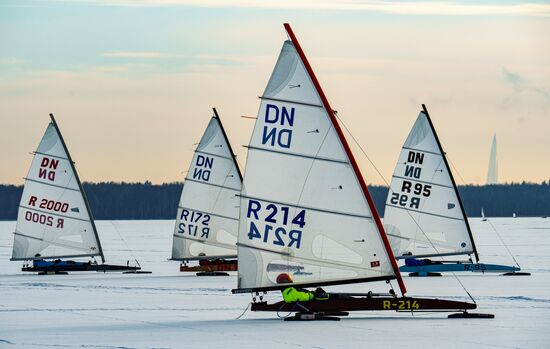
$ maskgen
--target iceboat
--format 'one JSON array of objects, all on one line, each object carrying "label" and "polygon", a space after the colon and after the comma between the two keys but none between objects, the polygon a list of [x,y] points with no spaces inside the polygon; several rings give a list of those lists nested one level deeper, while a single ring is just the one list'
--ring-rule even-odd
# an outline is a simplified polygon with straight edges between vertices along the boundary
[{"label": "iceboat", "polygon": [[[25,183],[19,206],[11,260],[16,261],[26,261],[21,271],[26,272],[37,272],[41,274],[62,274],[79,271],[111,271],[134,272],[141,270],[140,266],[122,265],[106,264],[97,229],[84,191],[73,161],[54,117],[51,113],[51,120],[39,145],[35,152]],[[77,258],[80,260],[66,260],[69,258]],[[88,261],[81,261],[82,258],[88,258]]]},{"label": "iceboat", "polygon": [[[195,272],[200,276],[222,276],[237,270],[237,238],[239,219],[239,196],[242,184],[242,175],[221,120],[215,108],[213,108],[213,115],[194,153],[183,187],[179,203],[173,237],[172,252],[172,260],[181,261],[180,272]],[[188,265],[192,261],[197,261],[199,265]]]},{"label": "iceboat", "polygon": [[[384,229],[368,189],[334,112],[289,24],[284,24],[289,40],[285,41],[271,77],[262,96],[258,115],[248,148],[248,154],[241,195],[238,247],[239,270],[237,287],[232,293],[250,293],[254,296],[251,310],[295,314],[285,320],[337,320],[353,311],[453,312],[462,317],[473,316],[469,311],[476,308],[476,303],[434,298],[409,297]],[[280,291],[290,288],[312,288],[324,286],[376,282],[390,283],[397,280],[398,292],[392,288],[386,293],[330,293],[320,300],[269,303],[263,300],[264,293],[271,291]],[[277,283],[282,271],[292,276],[293,282]],[[281,270],[281,265],[287,265],[287,270]]]},{"label": "iceboat", "polygon": [[[519,265],[513,266],[496,264],[480,263],[474,237],[448,161],[425,105],[424,104],[402,148],[392,178],[385,207],[384,223],[395,257],[405,261],[405,265],[401,266],[400,270],[414,276],[441,276],[441,272],[461,272],[502,273],[506,275],[525,275],[529,273],[520,273]],[[442,258],[450,256],[466,256],[464,260],[451,260]]]}]

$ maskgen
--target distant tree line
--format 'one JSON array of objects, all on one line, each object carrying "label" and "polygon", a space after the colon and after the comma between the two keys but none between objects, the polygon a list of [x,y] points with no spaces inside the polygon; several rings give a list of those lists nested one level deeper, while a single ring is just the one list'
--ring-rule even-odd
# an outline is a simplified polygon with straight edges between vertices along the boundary
[{"label": "distant tree line", "polygon": [[[179,182],[156,185],[149,183],[101,182],[103,183],[84,183],[83,187],[87,195],[95,219],[111,220],[164,219],[172,219],[176,217],[177,207],[183,184]],[[515,213],[519,216],[550,216],[550,181],[539,184],[529,183],[517,183],[479,186],[469,185],[459,187],[459,191],[464,204],[467,215],[471,217],[480,217],[482,206],[487,217],[507,217]],[[0,220],[15,220],[17,216],[17,211],[23,187],[11,185],[0,185]],[[370,186],[370,191],[378,211],[383,216],[385,202],[388,190],[386,186]]]}]

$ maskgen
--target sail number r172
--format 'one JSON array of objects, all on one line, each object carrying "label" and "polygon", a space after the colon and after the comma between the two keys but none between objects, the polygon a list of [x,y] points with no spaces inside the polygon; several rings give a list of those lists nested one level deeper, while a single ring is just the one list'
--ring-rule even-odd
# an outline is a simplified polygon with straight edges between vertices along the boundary
[{"label": "sail number r172", "polygon": [[180,223],[178,225],[178,233],[183,234],[189,235],[195,237],[199,234],[198,238],[208,239],[209,234],[210,230],[209,223],[211,218],[210,215],[200,212],[186,209],[182,209],[179,219],[180,219]]},{"label": "sail number r172", "polygon": [[264,204],[257,200],[249,199],[247,207],[247,218],[250,222],[248,229],[248,237],[250,240],[259,239],[265,243],[278,246],[300,248],[301,244],[302,230],[306,223],[305,218],[306,211],[303,209],[299,209],[290,216],[291,208],[287,206],[270,203]]}]

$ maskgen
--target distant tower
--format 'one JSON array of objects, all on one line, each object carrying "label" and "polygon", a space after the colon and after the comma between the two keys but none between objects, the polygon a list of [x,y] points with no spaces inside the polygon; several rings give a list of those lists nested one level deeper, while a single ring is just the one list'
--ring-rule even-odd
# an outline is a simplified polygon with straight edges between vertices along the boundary
[{"label": "distant tower", "polygon": [[497,147],[496,134],[495,132],[492,143],[490,156],[489,163],[487,178],[487,184],[497,184],[498,182],[498,170],[497,151]]}]

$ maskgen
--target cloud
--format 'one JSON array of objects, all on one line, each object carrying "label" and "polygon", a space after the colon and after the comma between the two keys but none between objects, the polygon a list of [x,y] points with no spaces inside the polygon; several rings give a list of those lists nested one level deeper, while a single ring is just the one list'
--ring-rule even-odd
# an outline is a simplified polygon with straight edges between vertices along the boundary
[{"label": "cloud", "polygon": [[16,65],[25,63],[25,60],[14,58],[0,58],[0,65]]},{"label": "cloud", "polygon": [[129,58],[137,58],[154,59],[158,59],[169,58],[170,56],[166,54],[158,52],[144,51],[139,51],[135,52],[129,51],[117,51],[113,52],[103,53],[102,56],[106,57]]},{"label": "cloud", "polygon": [[[391,1],[369,0],[342,1],[334,0],[236,0],[231,2],[224,0],[84,0],[89,4],[112,6],[187,6],[233,8],[295,9],[365,11],[395,14],[424,15],[510,15],[533,16],[550,16],[550,4],[531,2],[523,2],[500,4],[496,4],[492,2],[487,3],[475,1],[470,2],[432,1],[425,0],[421,1]],[[59,0],[63,2],[77,2],[74,0]]]},{"label": "cloud", "polygon": [[503,73],[506,80],[512,87],[516,92],[521,93],[525,92],[537,94],[545,98],[546,101],[550,101],[550,93],[546,90],[535,85],[517,73],[512,72],[503,67]]}]

